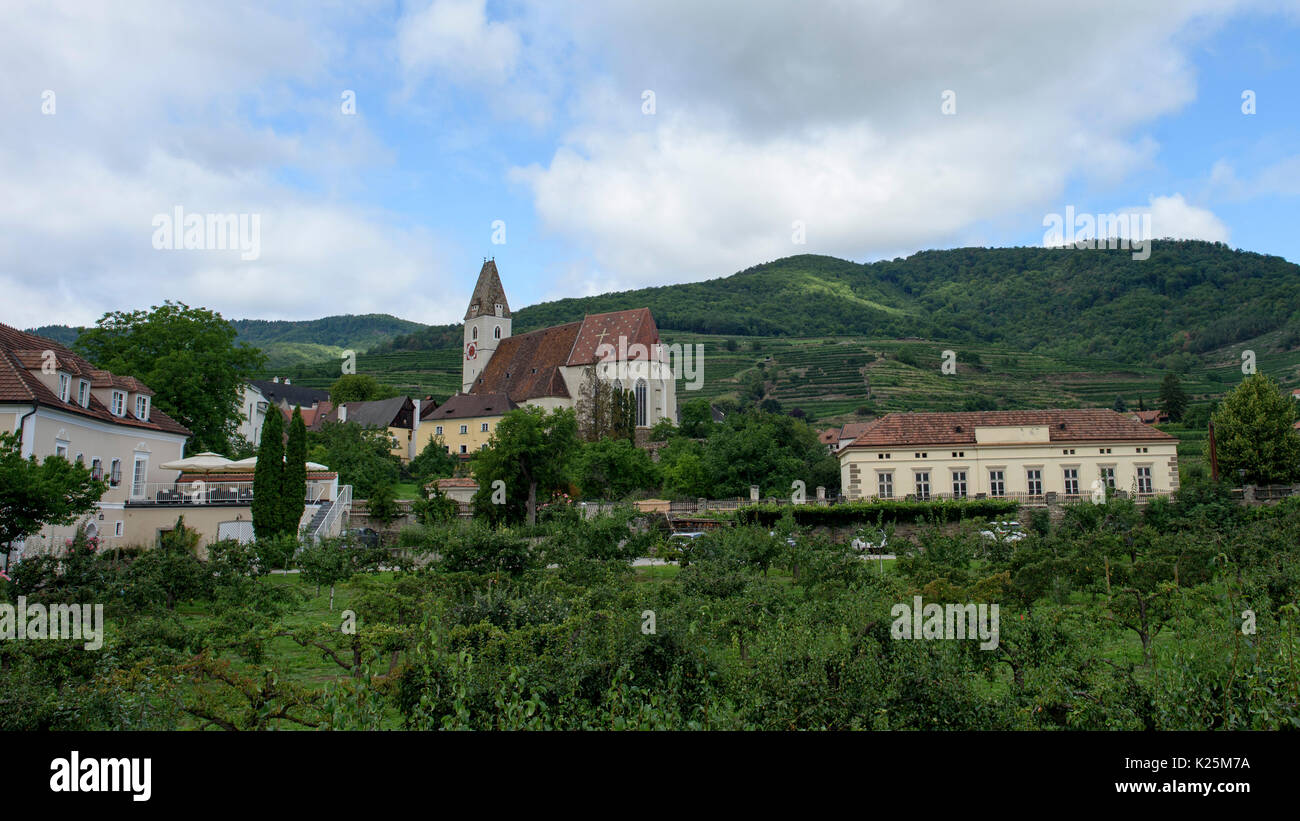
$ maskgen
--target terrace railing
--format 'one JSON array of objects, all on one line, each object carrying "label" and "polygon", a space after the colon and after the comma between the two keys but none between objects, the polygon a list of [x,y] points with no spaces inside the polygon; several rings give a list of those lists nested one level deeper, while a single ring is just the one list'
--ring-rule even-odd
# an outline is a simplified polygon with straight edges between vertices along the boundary
[{"label": "terrace railing", "polygon": [[[191,481],[156,483],[144,483],[134,486],[127,505],[191,505],[214,504],[250,504],[253,498],[253,482],[210,482],[197,480]],[[309,483],[304,499],[305,504],[318,504],[328,487],[324,483]]]}]

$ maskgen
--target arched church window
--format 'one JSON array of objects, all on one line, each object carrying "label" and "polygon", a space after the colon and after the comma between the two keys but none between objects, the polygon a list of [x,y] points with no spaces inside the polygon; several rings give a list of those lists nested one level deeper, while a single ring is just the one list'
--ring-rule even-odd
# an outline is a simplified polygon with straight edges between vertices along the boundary
[{"label": "arched church window", "polygon": [[501,338],[501,327],[497,325],[494,329],[494,338],[498,340]]},{"label": "arched church window", "polygon": [[472,339],[477,341],[478,337],[478,329],[479,328],[475,327],[472,330]]},{"label": "arched church window", "polygon": [[647,425],[647,382],[643,379],[638,379],[635,385],[636,419],[636,426],[643,427]]}]

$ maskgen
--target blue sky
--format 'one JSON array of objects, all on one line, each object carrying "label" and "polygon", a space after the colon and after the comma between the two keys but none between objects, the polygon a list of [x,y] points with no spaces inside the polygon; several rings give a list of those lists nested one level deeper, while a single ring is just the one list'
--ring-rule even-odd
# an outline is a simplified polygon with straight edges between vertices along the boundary
[{"label": "blue sky", "polygon": [[[717,277],[793,253],[822,253],[864,261],[959,245],[1041,245],[1049,213],[1148,213],[1155,235],[1203,238],[1300,261],[1300,3],[1295,2],[881,3],[506,2],[424,0],[321,7],[316,4],[61,3],[0,9],[0,104],[8,114],[0,139],[0,321],[20,326],[92,322],[106,311],[143,308],[169,298],[218,309],[228,317],[307,319],[337,313],[384,312],[428,323],[458,322],[483,256],[495,256],[514,308],[547,299]],[[260,228],[255,256],[228,249],[155,247],[155,219],[178,206],[188,214],[257,215]],[[1256,113],[1242,113],[1245,90],[1254,91]],[[355,115],[341,110],[345,91],[355,93]],[[505,244],[492,242],[497,220],[505,224]]]}]

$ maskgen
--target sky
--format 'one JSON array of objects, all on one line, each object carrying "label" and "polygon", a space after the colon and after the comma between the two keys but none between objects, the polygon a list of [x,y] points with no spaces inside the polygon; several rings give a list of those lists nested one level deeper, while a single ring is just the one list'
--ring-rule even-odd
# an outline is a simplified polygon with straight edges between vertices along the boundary
[{"label": "sky", "polygon": [[1145,214],[1154,237],[1198,238],[1300,261],[1300,0],[1020,2],[611,0],[355,2],[19,2],[0,6],[0,322],[22,327],[90,324],[108,311],[146,309],[168,299],[217,310],[228,318],[299,319],[375,311],[429,324],[459,323],[484,257],[495,257],[513,309],[558,298],[715,278],[792,254],[817,253],[865,262],[937,248],[1044,244],[1051,215]]}]

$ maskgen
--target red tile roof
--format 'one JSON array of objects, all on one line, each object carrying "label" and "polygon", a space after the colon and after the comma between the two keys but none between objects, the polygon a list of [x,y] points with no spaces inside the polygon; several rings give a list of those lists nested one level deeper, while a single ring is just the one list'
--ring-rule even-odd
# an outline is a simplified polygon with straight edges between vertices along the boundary
[{"label": "red tile roof", "polygon": [[529,399],[552,396],[569,397],[568,391],[558,369],[566,363],[583,323],[573,322],[502,339],[483,372],[472,387],[471,394],[506,394],[512,402],[521,403]]},{"label": "red tile roof", "polygon": [[863,434],[879,421],[879,419],[862,422],[853,422],[844,424],[840,430],[838,436],[839,440],[850,440],[855,439]]},{"label": "red tile roof", "polygon": [[[627,351],[629,359],[652,357],[654,353],[652,346],[659,344],[660,337],[649,308],[641,308],[586,316],[565,364],[571,366],[580,366],[594,363],[599,360],[598,351],[602,344],[610,345],[617,351]],[[645,353],[636,350],[636,356],[632,356],[632,348],[635,344],[645,347]],[[625,339],[624,348],[620,349],[620,339]]]},{"label": "red tile roof", "polygon": [[1154,424],[1158,422],[1168,421],[1168,414],[1159,410],[1143,410],[1139,411],[1134,411],[1131,415],[1140,421],[1147,424]]},{"label": "red tile roof", "polygon": [[976,427],[995,427],[1048,426],[1050,442],[1121,441],[1176,441],[1176,437],[1108,409],[1059,409],[1044,410],[938,413],[890,413],[878,420],[844,450],[854,449],[922,445],[957,444],[972,445],[976,443],[975,432]]},{"label": "red tile roof", "polygon": [[837,443],[839,439],[839,429],[832,428],[823,430],[818,433],[818,437],[821,444],[828,445],[833,445]]},{"label": "red tile roof", "polygon": [[73,402],[64,402],[31,371],[39,369],[45,360],[44,351],[53,353],[58,366],[70,374],[89,378],[93,387],[116,387],[124,390],[152,395],[153,391],[133,377],[122,377],[94,368],[89,362],[58,343],[0,323],[0,402],[41,405],[118,425],[185,435],[189,435],[191,431],[155,407],[150,407],[150,421],[138,419],[129,407],[123,417],[116,416],[92,394],[87,408]]},{"label": "red tile roof", "polygon": [[476,393],[478,394],[457,394],[449,398],[446,402],[424,418],[428,420],[437,420],[457,418],[470,418],[502,415],[518,407],[504,394]]}]

